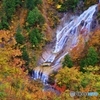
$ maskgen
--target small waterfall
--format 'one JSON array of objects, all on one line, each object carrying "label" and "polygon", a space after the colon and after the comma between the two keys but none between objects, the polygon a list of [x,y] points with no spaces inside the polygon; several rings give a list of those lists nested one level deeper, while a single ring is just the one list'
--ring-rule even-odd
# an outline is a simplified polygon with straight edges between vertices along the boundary
[{"label": "small waterfall", "polygon": [[41,80],[43,84],[47,84],[48,79],[50,72],[51,74],[53,70],[49,67],[36,67],[32,72],[32,78],[35,80],[39,79],[40,80]]},{"label": "small waterfall", "polygon": [[41,81],[45,84],[48,79],[48,75],[54,70],[58,70],[61,66],[61,61],[64,57],[66,55],[77,45],[78,41],[78,37],[81,31],[82,31],[84,35],[89,35],[87,34],[91,32],[91,26],[93,21],[93,17],[97,10],[97,5],[94,5],[90,7],[79,16],[74,16],[68,21],[69,20],[64,21],[63,26],[64,27],[61,27],[59,26],[56,32],[56,40],[55,45],[54,47],[50,47],[44,52],[43,52],[42,56],[39,61],[39,65],[41,66],[42,65],[45,63],[49,63],[51,66],[48,71],[48,69],[41,70],[41,69],[42,68],[38,67],[36,69],[35,68],[32,76],[35,79],[41,79]]}]

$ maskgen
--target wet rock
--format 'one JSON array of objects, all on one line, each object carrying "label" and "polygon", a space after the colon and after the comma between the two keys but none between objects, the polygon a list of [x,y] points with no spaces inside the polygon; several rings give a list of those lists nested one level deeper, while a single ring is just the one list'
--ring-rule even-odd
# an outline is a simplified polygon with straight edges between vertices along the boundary
[{"label": "wet rock", "polygon": [[84,20],[82,20],[80,24],[82,27],[84,24]]},{"label": "wet rock", "polygon": [[93,20],[92,22],[91,29],[92,30],[96,28],[97,24],[97,20]]}]

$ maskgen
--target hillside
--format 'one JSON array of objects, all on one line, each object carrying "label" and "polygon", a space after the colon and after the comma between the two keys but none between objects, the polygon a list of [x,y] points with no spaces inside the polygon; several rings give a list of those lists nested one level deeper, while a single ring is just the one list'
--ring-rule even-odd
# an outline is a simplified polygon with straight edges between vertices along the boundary
[{"label": "hillside", "polygon": [[[0,100],[74,100],[99,100],[100,98],[100,41],[100,4],[97,5],[97,12],[93,19],[93,25],[91,25],[92,29],[88,37],[85,36],[83,30],[79,32],[78,42],[76,46],[71,50],[69,54],[64,56],[60,61],[60,68],[58,65],[52,72],[52,65],[54,65],[66,51],[69,47],[71,43],[74,39],[74,36],[72,36],[65,48],[62,49],[62,51],[53,54],[57,55],[53,62],[49,65],[45,65],[47,66],[41,64],[44,58],[46,63],[50,63],[47,59],[56,43],[57,37],[56,38],[58,28],[66,26],[65,22],[69,21],[71,17],[80,15],[92,5],[97,4],[99,0],[82,0],[82,2],[79,0],[0,0]],[[48,79],[47,81],[49,88],[45,90],[45,85],[39,79],[34,81],[32,74],[33,69],[37,68],[38,65],[43,72],[49,74],[50,71],[49,81]],[[80,96],[82,97],[77,96],[71,97],[70,95],[71,91],[77,91],[85,93],[92,92],[96,92],[98,96]],[[96,25],[95,23],[96,20]]]}]

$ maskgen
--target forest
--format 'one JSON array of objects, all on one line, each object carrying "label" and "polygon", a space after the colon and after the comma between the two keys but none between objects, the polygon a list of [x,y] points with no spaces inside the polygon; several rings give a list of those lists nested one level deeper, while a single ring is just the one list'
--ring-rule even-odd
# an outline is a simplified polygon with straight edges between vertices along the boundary
[{"label": "forest", "polygon": [[[100,100],[100,4],[99,0],[0,0],[0,100]],[[64,16],[68,14],[72,16],[79,16],[90,7],[94,5],[98,5],[96,6],[97,11],[94,15],[91,27],[91,31],[88,32],[88,36],[82,29],[79,33],[77,45],[74,46],[70,52],[60,59],[59,63],[60,67],[56,71],[54,70],[50,73],[49,77],[48,82],[49,89],[45,89],[47,85],[44,85],[39,79],[35,80],[32,75],[32,71],[39,66],[43,68],[45,73],[45,68],[51,68],[53,64],[54,64],[58,61],[60,57],[60,53],[66,49],[67,51],[67,48],[63,48],[61,52],[57,55],[51,65],[47,65],[37,64],[43,53],[45,49],[50,49],[49,46],[53,47],[54,43],[57,39],[55,39],[57,32],[57,27],[59,27]],[[93,95],[93,94],[89,96],[85,95],[81,96],[79,95],[71,96],[71,91],[85,93],[94,92],[98,93]],[[70,43],[75,39],[72,36],[67,44],[68,48]],[[81,22],[80,27],[86,25]],[[49,56],[49,50],[47,56]],[[58,50],[56,47],[55,51]],[[61,38],[57,40],[60,41]],[[55,54],[57,53],[52,53]]]}]

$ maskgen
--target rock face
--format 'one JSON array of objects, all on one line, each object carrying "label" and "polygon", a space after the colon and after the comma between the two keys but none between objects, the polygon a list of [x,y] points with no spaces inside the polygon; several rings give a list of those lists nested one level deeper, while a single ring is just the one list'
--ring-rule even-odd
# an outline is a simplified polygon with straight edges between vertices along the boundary
[{"label": "rock face", "polygon": [[99,12],[100,10],[100,1],[98,5],[98,7],[97,5]]}]

